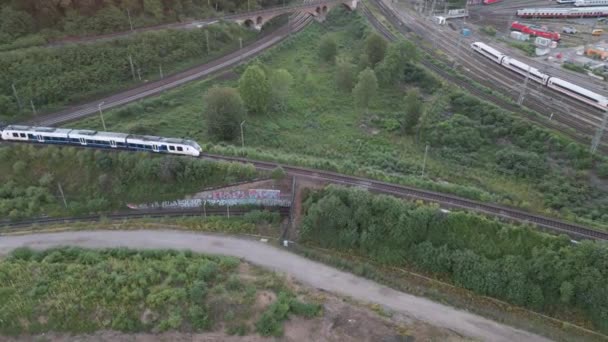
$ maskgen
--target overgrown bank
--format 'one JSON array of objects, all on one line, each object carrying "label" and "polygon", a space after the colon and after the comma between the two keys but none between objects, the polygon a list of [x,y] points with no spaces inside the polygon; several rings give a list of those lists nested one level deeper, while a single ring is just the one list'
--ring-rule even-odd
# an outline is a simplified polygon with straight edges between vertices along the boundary
[{"label": "overgrown bank", "polygon": [[32,145],[13,145],[0,148],[0,217],[14,219],[45,215],[73,215],[106,211],[111,209],[122,208],[130,201],[149,201],[182,198],[184,194],[192,193],[205,187],[222,185],[255,178],[258,173],[253,166],[233,163],[213,162],[192,158],[157,156],[147,153],[97,151],[89,149],[46,147],[38,148]]},{"label": "overgrown bank", "polygon": [[579,321],[592,322],[595,329],[604,333],[608,332],[608,263],[608,248],[604,244],[587,241],[574,245],[565,237],[555,237],[524,228],[518,228],[472,214],[459,212],[444,214],[435,208],[418,205],[386,196],[375,196],[363,191],[330,186],[325,190],[311,193],[304,205],[304,216],[301,228],[302,241],[313,245],[362,256],[388,266],[409,267],[430,274],[480,294],[497,298],[541,312]]},{"label": "overgrown bank", "polygon": [[[31,105],[37,106],[37,111],[55,108],[94,96],[122,89],[127,86],[158,79],[169,74],[223,55],[229,51],[239,49],[240,39],[245,43],[255,37],[255,33],[234,23],[221,22],[202,28],[195,28],[187,30],[164,30],[153,32],[146,32],[128,37],[88,44],[75,44],[54,48],[36,48],[0,53],[0,120],[21,121],[23,117],[33,115]],[[15,98],[15,90],[19,99]]]},{"label": "overgrown bank", "polygon": [[[283,322],[291,315],[314,317],[321,312],[321,305],[299,301],[283,279],[274,274],[249,266],[245,273],[237,258],[208,256],[185,252],[155,250],[137,251],[124,249],[88,250],[77,248],[61,248],[38,252],[27,249],[18,249],[0,263],[0,333],[8,335],[34,334],[52,331],[78,333],[109,329],[125,332],[200,331],[214,331],[223,330],[232,335],[246,335],[253,331],[265,336],[282,336]],[[278,298],[266,306],[258,305],[261,292],[270,293]]]}]

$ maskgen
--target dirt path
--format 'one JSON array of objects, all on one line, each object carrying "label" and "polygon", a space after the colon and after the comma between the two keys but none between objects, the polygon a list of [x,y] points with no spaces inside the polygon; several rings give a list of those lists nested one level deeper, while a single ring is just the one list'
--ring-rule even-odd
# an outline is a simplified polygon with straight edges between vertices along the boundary
[{"label": "dirt path", "polygon": [[545,338],[488,320],[482,317],[459,310],[419,297],[396,291],[368,280],[346,273],[257,241],[233,237],[174,231],[85,231],[0,237],[0,256],[16,248],[26,246],[37,249],[43,249],[55,246],[68,245],[94,248],[115,247],[189,249],[196,252],[229,255],[243,258],[251,262],[276,271],[287,273],[307,285],[355,298],[359,300],[377,303],[416,319],[441,327],[453,330],[464,335],[488,341],[550,341]]}]

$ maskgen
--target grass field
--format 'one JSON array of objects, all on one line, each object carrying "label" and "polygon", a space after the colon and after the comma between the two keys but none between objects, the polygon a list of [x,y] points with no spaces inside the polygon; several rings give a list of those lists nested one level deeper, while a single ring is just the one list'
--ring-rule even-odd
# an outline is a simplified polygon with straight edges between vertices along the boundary
[{"label": "grass field", "polygon": [[[489,130],[498,130],[501,122],[489,123],[474,117],[457,122],[452,118],[458,99],[453,89],[431,80],[408,82],[395,87],[380,88],[367,113],[355,107],[352,93],[338,90],[334,81],[335,65],[321,61],[318,55],[319,40],[326,35],[333,36],[338,43],[338,60],[350,60],[356,65],[362,52],[368,26],[358,14],[330,14],[329,20],[322,24],[313,24],[295,37],[266,53],[256,61],[268,70],[286,69],[295,79],[285,110],[248,117],[244,126],[245,150],[233,147],[241,145],[240,139],[230,142],[215,142],[207,136],[203,113],[203,93],[213,85],[237,86],[236,77],[229,77],[192,83],[163,95],[113,110],[105,114],[107,130],[194,138],[208,151],[268,159],[328,169],[449,192],[480,200],[497,202],[600,226],[608,226],[608,215],[601,215],[607,205],[602,187],[591,187],[581,172],[586,173],[592,162],[586,159],[582,171],[569,160],[561,170],[543,163],[547,173],[556,175],[541,181],[539,177],[517,176],[504,172],[496,164],[496,155],[506,145],[514,144],[510,139],[482,137]],[[416,144],[416,135],[404,135],[399,132],[398,113],[403,110],[405,91],[412,87],[421,88],[429,117],[435,120],[425,131],[426,139],[432,140],[423,177],[422,170],[425,147],[423,140]],[[101,129],[99,118],[94,117],[66,125],[72,127]],[[538,139],[546,138],[550,143],[539,141],[540,146],[552,144],[555,139],[547,132],[541,132]],[[454,150],[451,145],[466,144],[470,141],[476,146],[470,150]],[[515,121],[512,129],[516,135],[530,125]],[[573,183],[567,194],[558,188],[565,178]],[[479,105],[466,115],[475,116],[477,110],[496,111],[487,105]],[[560,150],[570,142],[557,138]],[[518,141],[517,151],[524,153],[527,147]],[[442,136],[455,135],[453,140],[442,140]],[[575,209],[568,208],[567,204],[576,202]],[[422,68],[411,72],[425,73]],[[236,68],[237,75],[245,68]],[[564,153],[558,150],[560,159]],[[552,154],[547,160],[555,159]]]},{"label": "grass field", "polygon": [[[173,331],[225,331],[232,335],[245,335],[254,331],[264,336],[281,336],[283,331],[283,322],[290,314],[313,318],[320,313],[320,305],[300,302],[281,277],[253,266],[241,264],[238,258],[219,256],[208,256],[184,252],[156,250],[137,251],[124,249],[90,250],[75,248],[60,248],[40,252],[24,249],[18,249],[0,263],[0,334],[10,335],[43,333],[47,331],[81,333],[107,329],[129,332],[148,331],[152,332]],[[276,300],[260,305],[260,295],[275,297]]]}]

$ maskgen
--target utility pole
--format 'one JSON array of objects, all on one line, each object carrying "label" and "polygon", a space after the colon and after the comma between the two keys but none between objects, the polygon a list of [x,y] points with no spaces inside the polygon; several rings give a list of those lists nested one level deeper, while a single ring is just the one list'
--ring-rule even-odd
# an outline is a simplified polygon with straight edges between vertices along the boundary
[{"label": "utility pole", "polygon": [[128,19],[129,21],[130,26],[130,30],[133,31],[133,27],[131,18],[130,14],[130,10],[127,8]]},{"label": "utility pole", "polygon": [[163,79],[164,77],[162,68],[162,64],[159,64],[159,66],[160,78]]},{"label": "utility pole", "polygon": [[596,134],[592,140],[591,150],[590,150],[592,154],[594,154],[599,146],[604,132],[608,124],[608,109],[606,109],[603,118],[601,125],[597,130]]},{"label": "utility pole", "polygon": [[133,56],[129,55],[129,60],[132,73],[133,80],[135,80],[135,71],[133,62],[132,57]]},{"label": "utility pole", "polygon": [[244,141],[243,124],[246,122],[244,121],[240,123],[241,138],[242,144],[242,145],[243,150],[245,146],[244,145]]},{"label": "utility pole", "polygon": [[141,81],[141,76],[140,69],[138,66],[137,70],[139,81]]},{"label": "utility pole", "polygon": [[17,92],[16,88],[13,82],[12,87],[12,89],[15,97],[17,101],[19,108],[20,112],[22,109],[22,104]]},{"label": "utility pole", "polygon": [[432,17],[434,13],[435,7],[435,0],[433,0],[432,3],[431,8],[429,13],[429,17],[430,16]]},{"label": "utility pole", "polygon": [[104,101],[102,101],[102,102],[98,104],[98,108],[104,131],[108,130],[106,128],[106,127],[105,123],[101,106],[106,102]]},{"label": "utility pole", "polygon": [[35,106],[32,99],[31,101],[30,99],[31,108],[32,106],[32,111],[34,115],[37,115],[37,112]]},{"label": "utility pole", "polygon": [[210,49],[209,36],[208,30],[205,30],[206,42],[207,51],[207,55],[211,54],[210,53]]},{"label": "utility pole", "polygon": [[65,196],[61,185],[58,181],[57,185],[58,183],[58,188],[62,197],[65,208],[67,209],[68,205],[67,207],[67,202],[65,198]]},{"label": "utility pole", "polygon": [[422,170],[421,176],[424,177],[425,168],[429,145],[427,144],[425,147],[425,154],[424,154]]},{"label": "utility pole", "polygon": [[525,97],[525,93],[527,88],[527,85],[529,77],[530,71],[530,67],[528,67],[525,79],[524,78],[524,83],[519,96],[517,103],[521,106],[523,102]]},{"label": "utility pole", "polygon": [[239,37],[240,50],[241,49],[243,48],[243,42],[241,37]]}]

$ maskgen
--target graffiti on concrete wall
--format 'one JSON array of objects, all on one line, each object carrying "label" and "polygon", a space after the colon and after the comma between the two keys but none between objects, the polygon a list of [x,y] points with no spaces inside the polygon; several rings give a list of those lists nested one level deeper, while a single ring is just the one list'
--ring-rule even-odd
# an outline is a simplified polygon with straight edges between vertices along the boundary
[{"label": "graffiti on concrete wall", "polygon": [[251,189],[248,190],[215,191],[205,194],[200,198],[148,203],[142,204],[128,204],[127,206],[132,209],[196,209],[208,205],[225,206],[248,205],[257,205],[274,206],[289,207],[291,204],[291,197],[281,196],[280,190],[258,189]]}]

